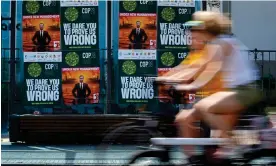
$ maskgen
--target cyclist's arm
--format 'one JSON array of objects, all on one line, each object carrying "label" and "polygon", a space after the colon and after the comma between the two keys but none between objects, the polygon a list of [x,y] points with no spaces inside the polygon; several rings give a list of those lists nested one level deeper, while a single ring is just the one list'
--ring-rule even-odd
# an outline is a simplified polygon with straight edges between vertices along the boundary
[{"label": "cyclist's arm", "polygon": [[177,73],[182,71],[184,69],[188,68],[189,66],[190,65],[180,64],[179,65],[173,68],[162,76],[170,76],[174,74],[178,74]]},{"label": "cyclist's arm", "polygon": [[162,81],[160,82],[167,81],[169,79],[173,78],[178,75],[183,71],[185,71],[188,67],[188,65],[181,64],[177,66],[172,69],[163,75],[156,78],[156,81]]},{"label": "cyclist's arm", "polygon": [[221,55],[217,54],[217,50],[221,47],[219,45],[213,44],[212,45],[206,46],[207,51],[205,55],[201,58],[190,64],[181,64],[176,67],[162,76],[157,79],[161,80],[172,81],[177,81],[181,82],[180,79],[183,82],[187,82],[197,77],[204,69],[209,62],[215,59],[216,60],[221,58],[217,58]]},{"label": "cyclist's arm", "polygon": [[201,88],[208,84],[218,73],[219,72],[221,71],[222,67],[223,61],[215,61],[217,62],[212,62],[208,63],[208,64],[205,69],[194,81],[194,82],[191,83],[192,86],[199,88]]},{"label": "cyclist's arm", "polygon": [[177,89],[182,90],[194,90],[199,89],[203,87],[212,80],[221,69],[223,64],[223,60],[224,60],[223,55],[226,50],[223,51],[222,47],[220,45],[212,44],[213,45],[209,45],[207,49],[208,50],[207,54],[208,54],[206,59],[197,64],[195,64],[195,66],[198,65],[203,66],[201,65],[206,65],[206,66],[202,72],[198,75],[194,81],[187,86],[188,85],[181,85],[177,86]]},{"label": "cyclist's arm", "polygon": [[183,80],[183,82],[187,82],[192,80],[193,79],[194,79],[203,71],[210,60],[211,59],[210,56],[207,55],[189,64],[185,65],[185,68],[184,68],[180,71],[168,77],[170,78],[167,79],[172,80]]},{"label": "cyclist's arm", "polygon": [[173,80],[177,81],[178,80],[180,82],[187,82],[191,80],[196,77],[196,74],[197,76],[199,72],[200,73],[203,69],[200,67],[196,67],[198,68],[187,68],[183,71],[177,73],[169,77],[168,76],[168,80],[175,81]]}]

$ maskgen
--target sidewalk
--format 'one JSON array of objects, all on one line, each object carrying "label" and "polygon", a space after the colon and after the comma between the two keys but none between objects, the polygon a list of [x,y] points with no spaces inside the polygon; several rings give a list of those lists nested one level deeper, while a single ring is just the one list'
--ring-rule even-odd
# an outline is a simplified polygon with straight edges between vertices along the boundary
[{"label": "sidewalk", "polygon": [[1,130],[1,143],[4,142],[9,142],[9,133],[7,129],[3,128]]}]

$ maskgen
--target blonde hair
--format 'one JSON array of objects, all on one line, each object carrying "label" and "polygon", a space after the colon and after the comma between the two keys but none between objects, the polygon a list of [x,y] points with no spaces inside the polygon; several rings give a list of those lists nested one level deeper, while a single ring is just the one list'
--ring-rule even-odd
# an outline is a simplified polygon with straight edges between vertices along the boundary
[{"label": "blonde hair", "polygon": [[[203,11],[198,11],[193,14],[193,20],[196,21],[202,21],[204,25],[202,26],[205,27],[201,30],[204,30],[216,36],[221,34],[230,33],[231,27],[231,23],[230,19],[226,16],[222,14],[217,12]],[[197,27],[193,27],[192,29],[197,30]]]}]

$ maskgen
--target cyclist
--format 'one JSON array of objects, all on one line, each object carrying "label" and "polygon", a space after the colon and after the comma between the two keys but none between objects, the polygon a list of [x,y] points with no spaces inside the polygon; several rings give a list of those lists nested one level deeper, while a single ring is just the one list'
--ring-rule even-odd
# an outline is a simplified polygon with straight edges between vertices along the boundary
[{"label": "cyclist", "polygon": [[[181,135],[184,137],[198,137],[199,132],[193,125],[194,121],[202,120],[212,127],[221,130],[223,134],[232,129],[240,113],[249,106],[260,101],[261,95],[259,91],[253,88],[251,84],[258,79],[256,67],[248,60],[246,55],[241,54],[241,50],[246,50],[247,48],[234,38],[229,38],[221,37],[225,32],[224,30],[231,25],[229,20],[217,13],[200,11],[193,14],[193,19],[190,23],[193,31],[199,32],[206,43],[205,50],[206,55],[201,58],[199,65],[196,65],[197,68],[204,66],[204,68],[192,83],[179,85],[175,87],[177,90],[184,91],[199,91],[199,90],[207,92],[203,96],[205,98],[196,103],[190,111],[183,111],[178,114],[175,121],[179,124]],[[193,154],[185,152],[188,156]]]}]

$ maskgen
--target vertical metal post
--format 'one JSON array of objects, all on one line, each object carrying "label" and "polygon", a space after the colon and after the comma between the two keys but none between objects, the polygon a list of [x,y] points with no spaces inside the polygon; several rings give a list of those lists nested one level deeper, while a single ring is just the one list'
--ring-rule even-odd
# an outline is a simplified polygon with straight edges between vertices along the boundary
[{"label": "vertical metal post", "polygon": [[206,11],[207,9],[207,0],[202,0],[202,11]]},{"label": "vertical metal post", "polygon": [[112,31],[112,1],[108,1],[110,0],[106,1],[107,5],[107,35],[106,33],[107,37],[107,84],[106,89],[107,87],[106,96],[107,94],[106,101],[106,113],[110,113],[111,111],[112,92],[112,56]]},{"label": "vertical metal post", "polygon": [[16,48],[15,44],[16,36],[15,37],[16,33],[15,21],[16,13],[16,1],[11,1],[11,25],[10,42],[10,78],[10,88],[9,86],[10,92],[10,97],[9,104],[10,108],[9,110],[9,114],[14,111],[14,107],[15,91],[16,84],[15,81],[15,76],[16,52]]}]

